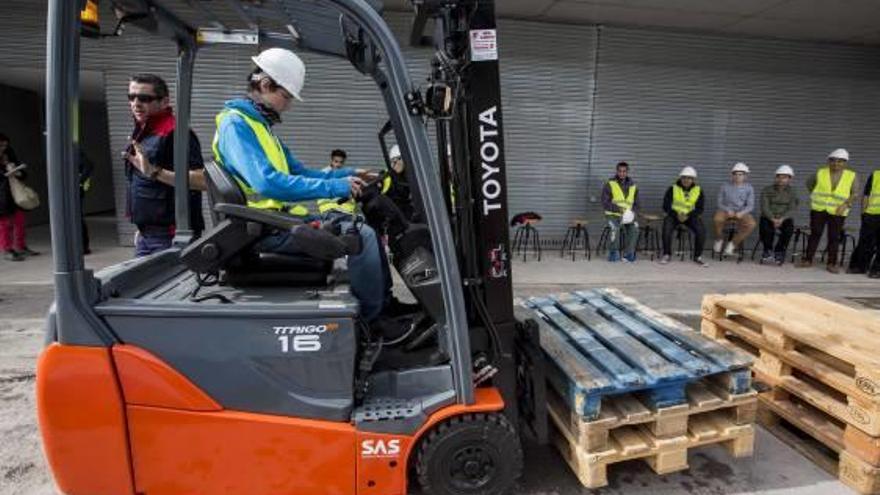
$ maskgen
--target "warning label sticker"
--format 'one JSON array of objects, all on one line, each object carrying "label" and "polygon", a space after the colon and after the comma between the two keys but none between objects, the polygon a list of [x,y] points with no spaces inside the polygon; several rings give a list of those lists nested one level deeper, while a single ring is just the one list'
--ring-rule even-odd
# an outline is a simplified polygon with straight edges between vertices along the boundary
[{"label": "warning label sticker", "polygon": [[475,62],[480,61],[492,61],[498,59],[497,34],[495,29],[487,29],[483,30],[470,30],[471,61]]}]

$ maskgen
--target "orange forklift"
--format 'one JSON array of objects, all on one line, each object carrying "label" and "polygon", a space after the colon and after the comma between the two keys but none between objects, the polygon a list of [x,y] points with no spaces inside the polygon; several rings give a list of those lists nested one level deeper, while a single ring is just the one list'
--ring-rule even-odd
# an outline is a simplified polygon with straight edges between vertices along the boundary
[{"label": "orange forklift", "polygon": [[[37,409],[45,454],[60,491],[70,495],[257,494],[278,495],[405,494],[419,485],[424,493],[448,495],[508,493],[523,469],[522,435],[547,440],[544,365],[534,322],[516,319],[513,303],[507,217],[504,144],[494,4],[492,0],[414,0],[411,43],[435,48],[426,85],[412,83],[400,47],[383,19],[381,2],[368,0],[115,0],[101,6],[118,17],[114,34],[101,33],[97,0],[48,0],[47,91],[47,145],[55,294],[37,372]],[[196,240],[189,226],[187,156],[193,66],[198,51],[213,43],[249,43],[257,49],[278,46],[350,60],[353,69],[376,82],[389,116],[377,142],[388,166],[388,138],[393,136],[402,152],[419,222],[386,222],[393,267],[419,304],[401,335],[390,338],[364,324],[345,280],[344,257],[358,249],[346,240],[352,233],[317,227],[285,213],[251,209],[229,170],[210,162],[206,168],[213,225]],[[118,37],[128,25],[174,41],[178,47],[175,152],[176,236],[172,248],[95,272],[84,267],[76,159],[80,36]],[[253,249],[262,237],[285,229],[320,247],[301,256],[265,255]],[[366,217],[379,215],[366,194],[358,200]],[[436,146],[428,139],[428,126],[436,127]]]}]

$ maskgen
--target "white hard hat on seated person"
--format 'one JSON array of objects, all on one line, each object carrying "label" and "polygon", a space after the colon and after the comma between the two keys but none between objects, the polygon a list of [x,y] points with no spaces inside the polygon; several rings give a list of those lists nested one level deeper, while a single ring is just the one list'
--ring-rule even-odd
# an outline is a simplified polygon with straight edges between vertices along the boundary
[{"label": "white hard hat on seated person", "polygon": [[392,160],[400,158],[402,156],[398,145],[394,145],[390,148],[389,153],[389,159]]},{"label": "white hard hat on seated person", "polygon": [[748,174],[750,172],[749,168],[745,163],[741,162],[737,162],[732,168],[731,173],[741,172],[744,173]]},{"label": "white hard hat on seated person", "polygon": [[792,167],[788,165],[780,165],[777,169],[775,173],[777,175],[787,175],[791,177],[792,177],[794,176],[794,172]]},{"label": "white hard hat on seated person", "polygon": [[849,152],[845,149],[841,148],[833,151],[828,155],[828,159],[832,159],[839,160],[849,161]]},{"label": "white hard hat on seated person", "polygon": [[303,101],[301,94],[304,85],[306,69],[302,60],[292,51],[280,48],[270,48],[251,58],[253,62],[274,81],[288,92],[299,101]]},{"label": "white hard hat on seated person", "polygon": [[696,178],[697,174],[696,170],[692,167],[688,166],[689,167],[684,167],[681,171],[679,175],[681,177],[687,177]]}]

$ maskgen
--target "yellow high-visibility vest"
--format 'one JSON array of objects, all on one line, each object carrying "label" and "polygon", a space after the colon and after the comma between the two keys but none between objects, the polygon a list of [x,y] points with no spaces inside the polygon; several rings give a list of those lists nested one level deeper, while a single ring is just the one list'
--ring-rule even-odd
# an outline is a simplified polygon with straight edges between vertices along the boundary
[{"label": "yellow high-visibility vest", "polygon": [[873,171],[872,178],[871,194],[868,197],[868,202],[864,213],[871,215],[880,215],[880,170]]},{"label": "yellow high-visibility vest", "polygon": [[[636,185],[631,185],[626,196],[624,193],[619,183],[615,180],[608,181],[612,195],[612,202],[623,211],[632,209],[635,201],[636,191]],[[605,211],[606,215],[619,217],[622,216],[622,212]]]},{"label": "yellow high-visibility vest", "polygon": [[689,191],[685,191],[682,187],[674,183],[673,188],[672,209],[677,213],[686,215],[691,213],[695,208],[701,193],[701,187],[695,184]]},{"label": "yellow high-visibility vest", "polygon": [[355,212],[355,204],[353,200],[349,200],[339,204],[337,199],[320,199],[316,201],[318,213],[323,214],[335,211],[350,215]]},{"label": "yellow high-visibility vest", "polygon": [[[268,160],[274,169],[284,174],[289,174],[289,166],[283,149],[280,142],[266,125],[252,118],[243,112],[233,109],[225,109],[216,116],[215,120],[217,127],[212,145],[215,160],[223,166],[219,150],[219,130],[222,120],[232,113],[239,115],[249,126],[255,134],[260,145]],[[247,206],[258,209],[279,211],[287,209],[289,213],[298,216],[306,216],[310,213],[306,206],[300,204],[290,205],[278,200],[269,198],[263,198],[245,182],[236,177],[235,179],[243,190],[247,199]]]},{"label": "yellow high-visibility vest", "polygon": [[826,212],[833,215],[840,216],[847,216],[849,212],[849,208],[845,209],[842,215],[838,215],[837,208],[842,205],[850,198],[852,188],[856,175],[854,171],[850,170],[844,170],[836,187],[832,190],[831,172],[829,167],[823,167],[818,170],[816,184],[811,194],[811,210],[819,212]]}]

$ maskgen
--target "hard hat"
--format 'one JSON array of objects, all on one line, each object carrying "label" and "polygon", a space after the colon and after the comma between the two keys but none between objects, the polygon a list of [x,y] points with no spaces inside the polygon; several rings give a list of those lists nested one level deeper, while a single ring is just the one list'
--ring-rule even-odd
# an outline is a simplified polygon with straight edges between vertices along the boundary
[{"label": "hard hat", "polygon": [[731,173],[740,172],[746,173],[747,175],[750,171],[749,168],[745,163],[741,162],[737,162],[732,168]]},{"label": "hard hat", "polygon": [[401,158],[401,153],[398,145],[394,145],[390,148],[389,153],[389,159],[392,160],[399,158]]},{"label": "hard hat", "polygon": [[635,215],[633,211],[631,209],[627,209],[622,215],[621,222],[623,224],[629,224],[633,223],[635,219]]},{"label": "hard hat", "polygon": [[849,152],[845,149],[841,148],[833,151],[828,155],[828,159],[837,159],[847,161],[849,161]]},{"label": "hard hat", "polygon": [[791,177],[795,176],[794,175],[794,172],[791,166],[787,165],[780,165],[777,169],[775,173],[777,175],[787,175]]},{"label": "hard hat", "polygon": [[692,167],[688,166],[685,166],[681,171],[679,175],[681,177],[687,177],[696,178],[697,174],[696,170]]},{"label": "hard hat", "polygon": [[280,48],[270,48],[251,58],[253,62],[278,84],[286,90],[298,100],[302,102],[301,92],[304,85],[306,69],[304,63],[296,54],[289,50]]}]

